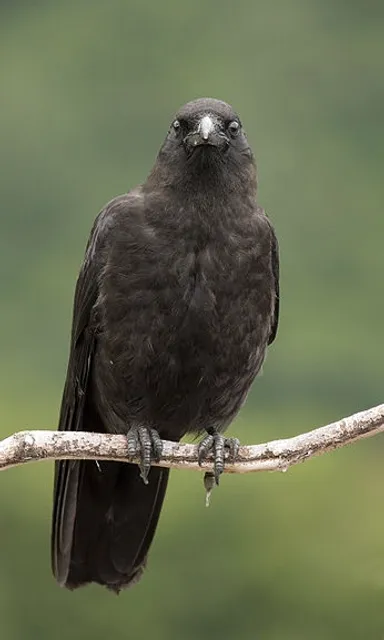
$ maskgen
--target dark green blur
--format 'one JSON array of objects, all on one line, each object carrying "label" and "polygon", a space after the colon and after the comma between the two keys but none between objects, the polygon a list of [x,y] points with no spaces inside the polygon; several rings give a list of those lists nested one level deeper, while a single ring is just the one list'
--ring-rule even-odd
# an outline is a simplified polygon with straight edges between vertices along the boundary
[{"label": "dark green blur", "polygon": [[[230,431],[246,444],[292,435],[383,402],[383,292],[384,4],[370,0],[239,0],[235,3],[204,0],[189,2],[134,0],[1,0],[0,11],[1,104],[0,109],[0,356],[1,435],[27,428],[55,428],[66,365],[74,285],[92,221],[103,204],[146,178],[174,111],[183,103],[198,96],[218,97],[234,104],[243,120],[259,166],[259,200],[275,224],[281,247],[282,305],[280,332],[245,409]],[[116,597],[96,586],[72,593],[58,588],[50,573],[51,463],[41,463],[2,472],[0,488],[0,640],[96,639],[217,640],[381,640],[384,636],[384,443],[378,436],[283,473],[225,477],[206,510],[201,475],[191,472],[174,472],[146,575],[137,587]]]}]

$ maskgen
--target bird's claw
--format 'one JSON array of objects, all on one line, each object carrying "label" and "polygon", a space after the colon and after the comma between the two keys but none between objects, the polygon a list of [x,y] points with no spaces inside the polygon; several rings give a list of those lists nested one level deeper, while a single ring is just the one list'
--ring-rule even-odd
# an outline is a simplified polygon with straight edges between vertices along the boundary
[{"label": "bird's claw", "polygon": [[162,441],[157,431],[154,429],[146,427],[132,427],[127,434],[127,446],[129,456],[138,457],[140,461],[139,463],[140,475],[144,483],[148,485],[148,477],[151,466],[151,461],[153,460],[157,462],[161,459],[163,444],[162,446]]},{"label": "bird's claw", "polygon": [[220,476],[224,472],[226,450],[229,450],[229,460],[234,461],[237,457],[240,444],[238,438],[226,438],[217,433],[210,433],[200,443],[198,449],[198,461],[200,466],[210,453],[212,453],[214,465],[213,474],[216,485],[218,485]]}]

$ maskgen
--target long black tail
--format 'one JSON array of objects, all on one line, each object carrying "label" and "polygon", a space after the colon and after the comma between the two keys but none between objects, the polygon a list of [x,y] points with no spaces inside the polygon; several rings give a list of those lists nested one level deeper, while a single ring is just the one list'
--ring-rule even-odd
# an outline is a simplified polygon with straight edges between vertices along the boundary
[{"label": "long black tail", "polygon": [[156,529],[167,485],[169,470],[155,467],[150,470],[149,484],[145,485],[140,477],[138,467],[127,463],[83,461],[79,462],[57,462],[52,538],[52,559],[53,571],[58,582],[71,590],[91,582],[99,583],[117,592],[139,580],[145,567],[148,551]]}]

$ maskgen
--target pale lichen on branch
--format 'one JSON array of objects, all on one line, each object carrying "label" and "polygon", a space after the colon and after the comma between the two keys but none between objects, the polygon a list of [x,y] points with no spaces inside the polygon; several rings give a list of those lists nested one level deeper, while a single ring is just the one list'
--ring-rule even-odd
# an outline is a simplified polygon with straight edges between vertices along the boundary
[{"label": "pale lichen on branch", "polygon": [[[227,461],[225,471],[229,473],[242,473],[262,471],[283,471],[296,464],[354,442],[362,438],[374,436],[384,430],[384,404],[365,410],[333,423],[291,438],[271,441],[263,444],[240,447],[238,458],[235,462]],[[0,442],[0,469],[5,469],[28,462],[46,459],[79,459],[136,462],[135,458],[128,457],[127,439],[121,435],[80,432],[63,432],[43,430],[34,430],[15,433]],[[164,467],[210,471],[213,465],[209,460],[199,467],[197,455],[197,445],[175,443],[163,440],[163,454],[161,459],[156,465]]]}]

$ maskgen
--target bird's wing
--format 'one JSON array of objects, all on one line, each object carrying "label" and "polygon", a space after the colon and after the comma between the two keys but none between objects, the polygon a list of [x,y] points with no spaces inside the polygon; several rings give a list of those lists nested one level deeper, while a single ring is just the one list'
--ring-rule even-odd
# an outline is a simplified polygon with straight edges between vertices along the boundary
[{"label": "bird's wing", "polygon": [[271,226],[272,241],[271,252],[272,267],[272,271],[274,283],[274,292],[275,296],[274,307],[274,312],[272,320],[271,329],[268,344],[271,344],[274,340],[276,336],[278,327],[279,317],[279,298],[280,300],[279,291],[279,251],[278,242],[275,234]]},{"label": "bird's wing", "polygon": [[[94,224],[87,246],[85,258],[78,279],[75,292],[71,342],[67,374],[62,401],[59,422],[59,430],[74,431],[84,429],[83,420],[87,389],[97,337],[97,326],[92,317],[92,312],[98,297],[98,279],[103,266],[102,254],[111,215],[108,207],[99,214]],[[59,582],[64,581],[68,566],[76,506],[80,467],[80,463],[76,461],[57,461],[55,465],[54,498],[52,540],[52,559],[54,572]]]},{"label": "bird's wing", "polygon": [[[117,592],[138,580],[145,566],[146,558],[157,524],[166,489],[169,470],[153,468],[150,472],[150,482],[148,486],[143,483],[135,467],[124,463],[102,462],[98,466],[92,461],[56,461],[52,531],[52,570],[59,584],[72,589],[92,581],[106,585]],[[75,294],[71,344],[66,382],[62,402],[59,425],[60,430],[73,431],[86,430],[101,431],[105,429],[102,419],[94,405],[90,385],[90,378],[100,327],[94,315],[99,295],[99,285],[108,256],[109,248],[118,239],[120,213],[125,216],[142,207],[141,195],[136,191],[112,201],[96,220],[88,244],[85,259],[78,280]]]}]

